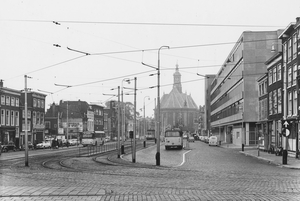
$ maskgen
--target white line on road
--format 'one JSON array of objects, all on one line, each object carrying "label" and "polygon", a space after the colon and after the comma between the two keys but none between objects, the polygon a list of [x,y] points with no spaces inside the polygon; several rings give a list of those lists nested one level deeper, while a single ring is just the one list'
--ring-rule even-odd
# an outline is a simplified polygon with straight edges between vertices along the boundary
[{"label": "white line on road", "polygon": [[181,164],[174,166],[172,167],[178,167],[182,166],[185,162],[185,155],[191,151],[190,149],[189,151],[188,151],[184,153],[183,154],[183,159]]}]

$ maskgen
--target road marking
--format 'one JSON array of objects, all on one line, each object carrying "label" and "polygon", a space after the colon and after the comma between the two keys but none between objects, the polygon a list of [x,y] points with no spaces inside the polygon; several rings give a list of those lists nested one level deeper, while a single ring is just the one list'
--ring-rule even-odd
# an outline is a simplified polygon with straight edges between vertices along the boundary
[{"label": "road marking", "polygon": [[185,155],[191,151],[190,149],[189,151],[188,151],[184,153],[183,154],[183,160],[181,164],[174,166],[172,167],[178,167],[182,166],[185,162]]}]

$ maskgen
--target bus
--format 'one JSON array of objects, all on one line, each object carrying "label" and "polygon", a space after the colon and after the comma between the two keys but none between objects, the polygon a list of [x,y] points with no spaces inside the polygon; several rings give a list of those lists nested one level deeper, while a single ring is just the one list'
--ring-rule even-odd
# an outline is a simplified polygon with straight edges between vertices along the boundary
[{"label": "bus", "polygon": [[181,149],[183,148],[183,132],[179,129],[173,129],[171,130],[166,130],[165,133],[165,149],[167,150],[172,148],[176,148]]},{"label": "bus", "polygon": [[103,132],[104,133],[100,132],[102,133],[90,132],[87,131],[83,133],[82,138],[82,144],[84,147],[87,146],[95,146],[99,145],[104,144],[105,140],[105,133]]},{"label": "bus", "polygon": [[146,139],[149,140],[154,140],[155,138],[155,130],[149,129],[148,131],[147,129]]}]

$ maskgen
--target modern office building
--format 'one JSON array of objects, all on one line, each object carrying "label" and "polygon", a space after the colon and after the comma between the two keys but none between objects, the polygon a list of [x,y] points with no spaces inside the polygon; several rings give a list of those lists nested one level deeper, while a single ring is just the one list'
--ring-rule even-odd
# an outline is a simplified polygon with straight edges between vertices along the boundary
[{"label": "modern office building", "polygon": [[258,135],[256,131],[256,124],[259,120],[258,107],[259,103],[258,94],[257,79],[268,72],[265,62],[275,54],[275,53],[271,51],[273,44],[277,42],[280,31],[262,31],[260,32],[244,31],[231,51],[211,84],[210,105],[211,114],[210,118],[211,134],[219,137],[219,140],[228,143],[232,143],[238,145],[253,145],[258,143]]}]

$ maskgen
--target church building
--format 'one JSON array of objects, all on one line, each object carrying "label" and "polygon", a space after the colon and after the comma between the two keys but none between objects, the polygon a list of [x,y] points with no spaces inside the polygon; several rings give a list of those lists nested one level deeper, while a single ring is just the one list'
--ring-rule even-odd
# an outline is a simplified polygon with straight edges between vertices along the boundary
[{"label": "church building", "polygon": [[173,75],[173,88],[169,94],[164,94],[161,99],[161,105],[160,103],[161,109],[160,111],[161,115],[161,120],[162,130],[174,128],[180,128],[185,131],[188,131],[192,133],[198,131],[198,117],[199,112],[198,107],[191,96],[186,93],[182,93],[181,75],[179,71],[178,64],[176,66],[175,72]]}]

